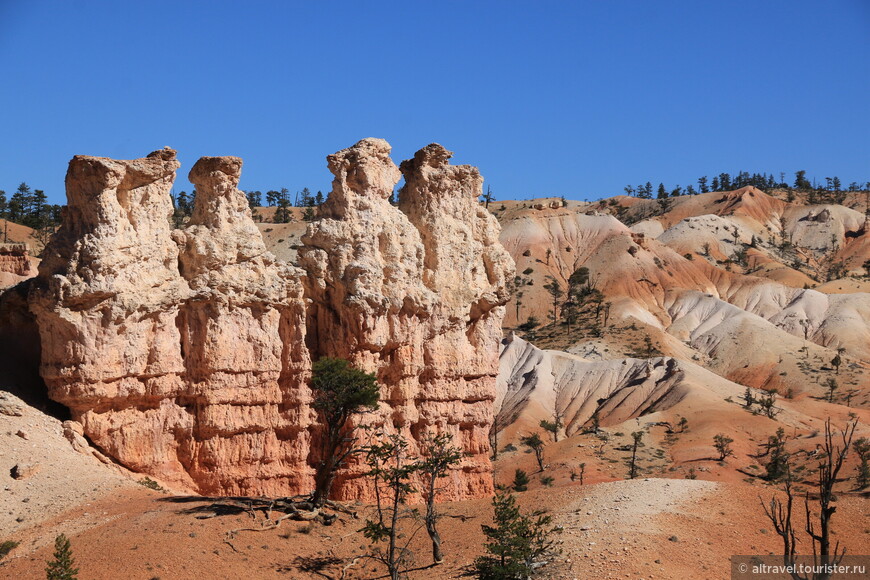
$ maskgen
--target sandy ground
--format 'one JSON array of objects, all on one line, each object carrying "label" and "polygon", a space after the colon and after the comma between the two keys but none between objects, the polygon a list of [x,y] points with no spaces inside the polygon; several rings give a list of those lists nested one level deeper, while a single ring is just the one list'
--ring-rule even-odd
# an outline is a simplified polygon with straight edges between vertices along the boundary
[{"label": "sandy ground", "polygon": [[[261,578],[339,578],[344,567],[347,578],[383,578],[384,568],[365,558],[368,544],[359,531],[363,521],[344,515],[332,527],[285,520],[277,529],[256,532],[266,521],[262,513],[239,513],[197,520],[195,509],[210,504],[204,498],[163,494],[143,488],[118,490],[11,536],[21,543],[0,566],[1,578],[40,578],[51,551],[50,543],[56,533],[65,532],[71,539],[74,556],[82,578],[104,579]],[[733,554],[767,554],[779,549],[779,539],[761,512],[759,498],[769,498],[773,492],[767,485],[653,478],[534,489],[517,495],[524,510],[543,509],[563,531],[554,535],[560,550],[540,572],[542,578],[729,578],[729,557]],[[429,567],[429,549],[424,531],[418,530],[411,545],[416,558],[410,579],[461,578],[474,558],[482,553],[484,539],[479,526],[490,521],[491,508],[488,500],[444,504],[441,524],[446,560],[441,566]],[[835,535],[854,555],[870,551],[869,499],[845,494],[840,500],[834,526]]]}]

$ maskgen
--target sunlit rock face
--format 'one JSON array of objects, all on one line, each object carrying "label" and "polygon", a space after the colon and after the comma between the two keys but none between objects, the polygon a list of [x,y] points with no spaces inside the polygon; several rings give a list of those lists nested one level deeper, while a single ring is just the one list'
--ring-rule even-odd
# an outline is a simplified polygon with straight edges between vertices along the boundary
[{"label": "sunlit rock face", "polygon": [[[68,406],[88,437],[106,453],[132,469],[209,494],[292,494],[310,492],[318,456],[318,427],[308,387],[312,359],[339,356],[376,375],[382,388],[381,408],[361,421],[406,435],[415,446],[428,435],[448,431],[468,455],[449,476],[445,498],[477,497],[493,491],[487,434],[491,425],[501,321],[514,264],[497,240],[499,228],[494,218],[477,206],[482,180],[475,167],[448,165],[449,151],[432,144],[401,165],[406,182],[398,209],[388,201],[401,173],[389,157],[390,147],[384,140],[366,139],[327,158],[336,180],[319,219],[310,225],[299,250],[300,268],[276,260],[266,249],[238,185],[243,161],[235,157],[203,157],[188,174],[197,191],[194,211],[184,229],[172,229],[170,191],[180,162],[168,147],[132,162],[76,155],[67,174],[68,207],[61,228],[49,244],[28,301],[39,325],[42,347],[41,371],[52,398]],[[372,491],[353,463],[337,478],[335,497],[369,499]]]},{"label": "sunlit rock face", "polygon": [[[376,374],[383,388],[381,412],[364,420],[400,433],[416,443],[435,433],[449,432],[469,456],[450,476],[445,495],[453,498],[476,497],[493,491],[487,434],[491,424],[500,327],[507,295],[506,281],[513,277],[513,262],[498,242],[499,227],[494,218],[477,206],[482,180],[475,167],[447,165],[450,153],[438,145],[430,145],[402,164],[406,182],[397,209],[388,200],[401,175],[389,157],[390,147],[384,140],[367,139],[329,157],[329,168],[334,173],[333,190],[323,209],[323,218],[309,227],[300,250],[300,264],[307,270],[306,295],[312,299],[308,317],[309,345],[313,356],[335,356],[350,359],[359,367]],[[342,493],[344,497],[366,496],[365,483],[356,470],[350,469],[342,477]]]}]

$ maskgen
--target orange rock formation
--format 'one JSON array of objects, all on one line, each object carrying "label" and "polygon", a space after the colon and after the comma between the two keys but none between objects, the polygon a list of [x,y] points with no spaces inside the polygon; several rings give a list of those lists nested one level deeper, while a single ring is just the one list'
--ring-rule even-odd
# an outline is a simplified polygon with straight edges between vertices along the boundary
[{"label": "orange rock formation", "polygon": [[[406,434],[414,443],[431,433],[448,431],[470,456],[449,477],[448,498],[475,497],[492,491],[487,435],[492,421],[500,328],[514,263],[498,242],[499,224],[476,203],[483,182],[475,167],[447,165],[451,154],[438,145],[430,145],[401,166],[407,182],[399,209],[387,201],[400,175],[385,140],[367,139],[328,158],[335,180],[321,220],[311,224],[299,252],[304,271],[277,260],[267,251],[238,183],[243,162],[235,157],[202,157],[188,176],[197,190],[195,210],[185,229],[172,230],[170,190],[179,164],[170,148],[130,162],[76,155],[67,173],[68,213],[47,250],[29,299],[40,329],[42,349],[41,371],[52,398],[68,406],[86,434],[102,450],[130,468],[211,494],[296,494],[312,489],[318,427],[307,384],[313,358],[338,355],[377,375],[382,388],[382,410],[365,420]],[[370,491],[353,466],[337,480],[337,497],[367,497]]]}]

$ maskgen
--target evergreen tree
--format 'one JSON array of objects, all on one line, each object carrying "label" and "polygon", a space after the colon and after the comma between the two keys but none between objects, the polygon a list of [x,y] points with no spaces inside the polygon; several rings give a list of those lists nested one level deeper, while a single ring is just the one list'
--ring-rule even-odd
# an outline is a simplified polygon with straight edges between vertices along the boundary
[{"label": "evergreen tree", "polygon": [[6,196],[6,192],[4,190],[0,190],[0,219],[4,219],[7,218],[8,212],[8,201]]},{"label": "evergreen tree", "polygon": [[356,426],[352,423],[351,418],[367,409],[372,410],[377,409],[380,392],[375,376],[353,368],[348,361],[334,358],[321,358],[312,367],[311,389],[313,398],[312,407],[318,412],[324,432],[321,441],[321,453],[315,476],[315,489],[312,495],[312,501],[318,508],[327,500],[338,470],[347,458],[357,450],[355,432]]},{"label": "evergreen tree", "polygon": [[309,189],[305,186],[299,195],[298,207],[309,207],[314,205],[314,199]]},{"label": "evergreen tree", "polygon": [[806,170],[800,170],[795,173],[794,189],[803,191],[807,191],[813,189],[812,184],[806,179]]},{"label": "evergreen tree", "polygon": [[709,191],[708,184],[708,180],[706,176],[705,176],[698,178],[699,189],[700,193],[708,193]]},{"label": "evergreen tree", "polygon": [[290,209],[290,200],[286,193],[283,192],[287,190],[283,190],[279,200],[278,201],[277,207],[274,218],[274,223],[287,223],[291,221],[292,217],[292,213]]},{"label": "evergreen tree", "polygon": [[535,433],[527,436],[521,437],[520,442],[530,448],[534,453],[539,467],[539,471],[544,472],[543,456],[544,442],[537,433]]},{"label": "evergreen tree", "polygon": [[764,446],[766,450],[765,455],[769,455],[768,461],[765,467],[766,473],[766,479],[769,481],[777,481],[786,476],[789,471],[789,462],[790,454],[786,452],[785,447],[786,437],[784,429],[780,427],[774,436],[769,437],[768,442]]},{"label": "evergreen tree", "polygon": [[435,498],[438,490],[437,479],[448,477],[450,469],[455,467],[461,463],[463,456],[462,450],[452,445],[453,436],[448,433],[443,433],[436,436],[425,439],[420,447],[424,457],[418,464],[418,468],[423,484],[422,492],[426,501],[426,513],[424,517],[424,522],[432,543],[434,563],[441,563],[443,559],[440,534],[437,529],[437,521],[439,517],[436,508]]},{"label": "evergreen tree", "polygon": [[253,210],[253,209],[262,205],[262,195],[260,191],[256,190],[257,191],[249,191],[245,192],[246,197],[248,201],[249,208]]},{"label": "evergreen tree", "polygon": [[727,173],[721,173],[719,176],[719,185],[723,191],[727,191],[731,189],[731,176]]},{"label": "evergreen tree", "polygon": [[659,183],[657,193],[657,199],[664,199],[668,197],[668,193],[663,184],[664,183]]},{"label": "evergreen tree", "polygon": [[30,199],[32,194],[30,189],[26,183],[22,182],[16,191],[11,197],[8,204],[8,220],[18,223],[21,223],[25,215],[30,204]]},{"label": "evergreen tree", "polygon": [[268,206],[271,207],[277,206],[282,198],[282,194],[278,191],[274,190],[270,190],[266,192],[266,201]]},{"label": "evergreen tree", "polygon": [[30,197],[25,211],[25,215],[22,220],[23,224],[34,229],[39,229],[48,226],[50,217],[49,213],[50,207],[47,203],[47,197],[43,190],[34,190]]},{"label": "evergreen tree", "polygon": [[522,492],[527,491],[530,481],[528,475],[524,470],[517,468],[515,471],[515,476],[512,485],[513,490],[517,492]]},{"label": "evergreen tree", "polygon": [[78,569],[73,567],[75,563],[72,555],[70,542],[64,534],[61,534],[56,537],[55,542],[54,560],[49,562],[46,568],[46,574],[47,580],[76,580],[78,577]]},{"label": "evergreen tree", "polygon": [[318,191],[315,197],[315,204],[318,208],[319,207],[323,204],[325,200],[324,196],[321,191],[318,190]]},{"label": "evergreen tree", "polygon": [[551,517],[537,511],[525,516],[520,511],[513,495],[506,491],[498,491],[492,501],[494,509],[494,526],[483,525],[482,530],[487,539],[485,548],[489,555],[477,558],[474,563],[478,578],[485,580],[528,579],[534,572],[536,560],[552,549],[554,543],[553,536],[557,529],[550,529]]},{"label": "evergreen tree", "polygon": [[720,186],[719,178],[717,177],[713,177],[711,185],[714,192],[721,191]]}]

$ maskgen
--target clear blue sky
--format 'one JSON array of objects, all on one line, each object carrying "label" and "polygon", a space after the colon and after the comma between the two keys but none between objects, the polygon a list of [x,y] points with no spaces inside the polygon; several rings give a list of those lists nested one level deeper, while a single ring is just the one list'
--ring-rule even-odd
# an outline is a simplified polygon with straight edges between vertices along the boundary
[{"label": "clear blue sky", "polygon": [[324,156],[369,136],[390,140],[397,163],[432,141],[456,152],[455,162],[478,165],[497,199],[562,195],[579,200],[621,193],[624,185],[650,181],[686,185],[702,174],[806,169],[810,177],[838,176],[844,181],[870,181],[870,0],[701,0],[508,1],[298,2],[0,0],[0,128],[0,188],[11,194],[21,180],[46,191],[53,202],[63,202],[63,179],[69,158],[76,153],[133,159],[168,144],[178,150],[182,165],[175,189],[191,189],[185,174],[201,155],[237,155],[244,158],[242,189],[330,189]]}]

